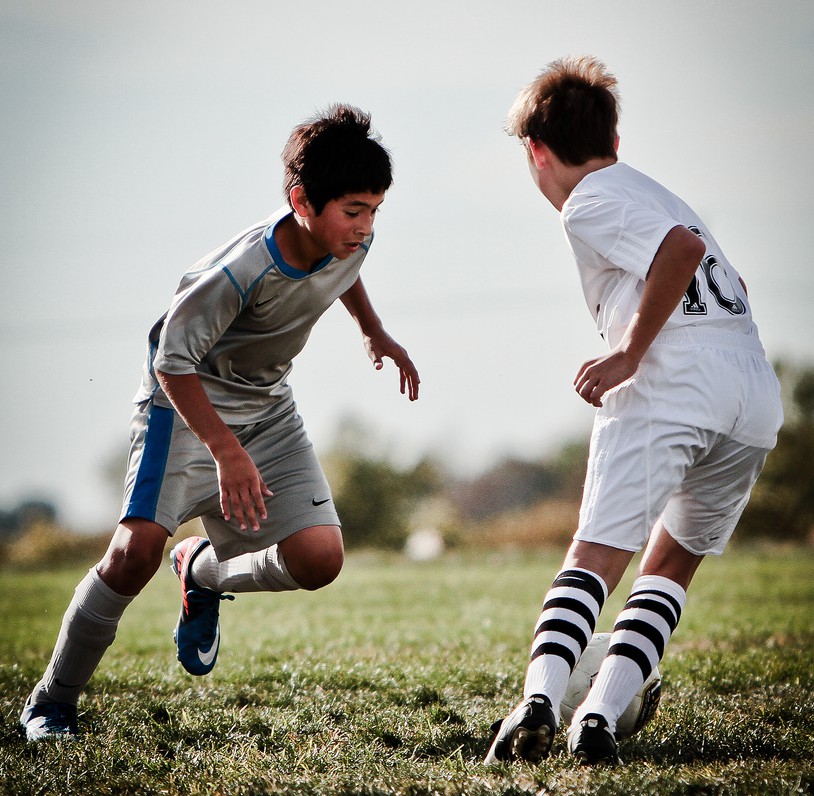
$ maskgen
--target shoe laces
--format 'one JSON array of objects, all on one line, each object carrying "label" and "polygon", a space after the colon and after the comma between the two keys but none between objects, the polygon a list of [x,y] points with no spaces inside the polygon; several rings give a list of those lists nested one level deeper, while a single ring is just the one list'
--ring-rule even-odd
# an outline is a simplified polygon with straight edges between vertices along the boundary
[{"label": "shoe laces", "polygon": [[202,615],[202,625],[203,635],[207,638],[214,638],[219,616],[219,603],[224,600],[235,600],[234,594],[223,594],[207,589],[192,588],[186,592],[189,619]]}]

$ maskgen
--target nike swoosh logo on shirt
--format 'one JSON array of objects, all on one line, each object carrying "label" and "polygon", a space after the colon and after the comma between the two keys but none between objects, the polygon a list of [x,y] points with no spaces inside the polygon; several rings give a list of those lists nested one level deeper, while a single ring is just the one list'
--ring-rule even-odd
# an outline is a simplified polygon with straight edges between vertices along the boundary
[{"label": "nike swoosh logo on shirt", "polygon": [[278,297],[276,294],[275,296],[271,297],[271,298],[256,302],[254,306],[256,308],[258,308],[272,301]]},{"label": "nike swoosh logo on shirt", "polygon": [[319,506],[326,503],[330,501],[330,498],[323,499],[318,501],[315,497],[312,501],[313,506]]},{"label": "nike swoosh logo on shirt", "polygon": [[218,625],[213,643],[208,651],[204,652],[199,649],[197,651],[198,657],[201,663],[205,666],[209,666],[214,660],[217,654],[219,645],[220,629]]}]

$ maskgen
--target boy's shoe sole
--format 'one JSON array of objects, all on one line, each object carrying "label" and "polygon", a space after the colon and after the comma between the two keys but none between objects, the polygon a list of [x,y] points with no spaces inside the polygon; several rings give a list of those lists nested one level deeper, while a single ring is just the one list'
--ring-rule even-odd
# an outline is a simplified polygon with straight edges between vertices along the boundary
[{"label": "boy's shoe sole", "polygon": [[76,705],[67,703],[55,703],[33,704],[28,698],[20,717],[20,723],[26,734],[27,740],[34,742],[49,738],[69,740],[79,734]]},{"label": "boy's shoe sole", "polygon": [[548,698],[543,695],[533,695],[520,703],[504,720],[493,725],[496,735],[484,761],[486,765],[522,760],[537,764],[549,755],[557,728],[557,721]]},{"label": "boy's shoe sole", "polygon": [[182,606],[173,636],[177,647],[177,658],[187,672],[196,676],[207,675],[214,667],[218,656],[220,641],[219,608],[221,600],[235,597],[199,587],[191,576],[190,567],[194,559],[200,551],[210,544],[209,539],[193,536],[178,543],[171,551],[172,570],[179,578],[182,595]]},{"label": "boy's shoe sole", "polygon": [[587,714],[582,720],[568,728],[568,747],[570,751],[580,765],[616,765],[621,762],[618,753],[618,743],[614,734],[609,730],[607,720],[599,714]]}]

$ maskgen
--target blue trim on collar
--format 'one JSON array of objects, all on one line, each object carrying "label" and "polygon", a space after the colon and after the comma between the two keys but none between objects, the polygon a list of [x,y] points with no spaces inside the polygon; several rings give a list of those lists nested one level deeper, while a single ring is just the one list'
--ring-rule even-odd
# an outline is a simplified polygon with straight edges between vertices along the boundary
[{"label": "blue trim on collar", "polygon": [[298,269],[292,266],[286,262],[274,239],[274,228],[284,219],[279,219],[276,223],[266,228],[264,235],[264,241],[271,257],[279,271],[284,275],[293,279],[301,279],[309,277],[321,270],[331,262],[334,258],[329,254],[321,261],[309,272]]}]

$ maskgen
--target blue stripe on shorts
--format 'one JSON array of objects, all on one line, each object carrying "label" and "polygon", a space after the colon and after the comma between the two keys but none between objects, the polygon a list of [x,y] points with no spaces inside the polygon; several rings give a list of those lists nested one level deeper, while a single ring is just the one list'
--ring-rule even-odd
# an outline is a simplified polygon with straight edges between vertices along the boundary
[{"label": "blue stripe on shorts", "polygon": [[168,456],[173,427],[174,415],[173,409],[153,405],[150,409],[142,456],[125,517],[138,517],[154,521]]}]

